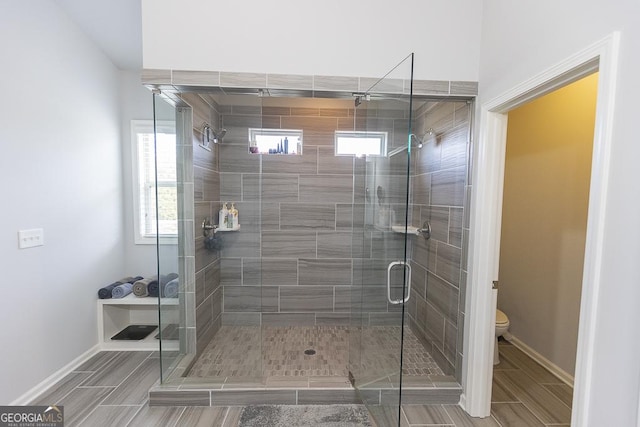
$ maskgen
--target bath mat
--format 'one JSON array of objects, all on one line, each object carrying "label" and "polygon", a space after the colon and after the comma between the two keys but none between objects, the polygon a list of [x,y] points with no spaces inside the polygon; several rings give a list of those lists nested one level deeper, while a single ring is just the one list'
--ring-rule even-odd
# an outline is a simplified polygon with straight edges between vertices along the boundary
[{"label": "bath mat", "polygon": [[242,410],[239,427],[338,427],[372,427],[365,405],[270,405],[268,406],[247,406]]},{"label": "bath mat", "polygon": [[130,325],[125,328],[110,339],[115,340],[141,340],[145,338],[155,330],[158,327],[154,325]]}]

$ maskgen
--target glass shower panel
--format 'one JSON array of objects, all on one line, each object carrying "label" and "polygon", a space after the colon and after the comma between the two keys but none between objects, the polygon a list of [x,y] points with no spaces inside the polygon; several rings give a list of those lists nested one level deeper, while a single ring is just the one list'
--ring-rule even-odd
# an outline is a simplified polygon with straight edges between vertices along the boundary
[{"label": "glass shower panel", "polygon": [[155,150],[155,187],[149,189],[148,194],[155,199],[155,212],[150,212],[155,223],[157,243],[158,277],[157,286],[149,285],[149,294],[158,298],[159,310],[159,330],[154,333],[159,341],[162,380],[166,379],[175,367],[181,353],[185,353],[185,334],[184,297],[183,284],[184,273],[180,262],[185,253],[178,248],[184,247],[184,230],[185,224],[181,215],[184,206],[181,200],[184,183],[179,180],[178,154],[181,150],[180,142],[176,139],[177,113],[176,108],[157,94],[153,94]]},{"label": "glass shower panel", "polygon": [[400,425],[400,413],[402,369],[402,352],[405,303],[410,297],[410,270],[406,230],[409,218],[408,204],[412,99],[411,91],[413,55],[410,55],[389,73],[356,99],[355,130],[366,135],[381,132],[387,136],[384,153],[379,156],[368,156],[354,159],[356,198],[354,202],[354,247],[360,247],[360,258],[355,260],[351,305],[350,352],[349,363],[351,380],[379,425]]},{"label": "glass shower panel", "polygon": [[[262,360],[261,316],[263,311],[262,261],[260,257],[260,248],[263,211],[261,204],[261,155],[250,151],[250,130],[262,128],[262,99],[255,94],[231,95],[192,92],[179,95],[191,108],[193,119],[192,143],[193,195],[195,236],[193,240],[195,291],[192,310],[188,310],[193,320],[195,345],[193,363],[185,364],[184,382],[218,388],[223,384],[228,386],[260,383],[263,369]],[[237,223],[231,220],[228,211],[237,211]]]},{"label": "glass shower panel", "polygon": [[[262,129],[262,99],[256,96],[227,96],[219,94],[187,92],[178,95],[178,106],[174,107],[158,95],[154,95],[154,114],[156,130],[157,196],[158,227],[174,227],[168,231],[160,231],[157,248],[159,281],[160,343],[162,382],[166,384],[196,383],[214,387],[224,384],[253,384],[262,381],[263,367],[261,324],[263,312],[273,311],[273,297],[262,283],[261,230],[263,225],[262,186],[262,155],[250,152],[251,129]],[[237,211],[237,224],[232,224],[220,211]],[[172,127],[173,131],[172,145],[164,141],[163,129]]]}]

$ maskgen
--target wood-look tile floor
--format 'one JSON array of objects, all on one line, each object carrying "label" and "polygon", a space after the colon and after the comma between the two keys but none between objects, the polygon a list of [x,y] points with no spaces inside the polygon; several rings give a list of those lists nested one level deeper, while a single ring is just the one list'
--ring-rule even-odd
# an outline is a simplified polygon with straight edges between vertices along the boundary
[{"label": "wood-look tile floor", "polygon": [[[157,381],[159,374],[159,361],[157,353],[145,352],[101,352],[69,374],[36,399],[32,404],[47,405],[56,404],[65,406],[65,426],[108,427],[160,426],[165,427],[238,427],[243,408],[238,406],[226,407],[147,407],[147,391]],[[491,417],[483,419],[469,417],[462,409],[454,405],[418,405],[404,406],[401,421],[403,427],[425,426],[474,427],[488,427],[569,426],[572,390],[510,344],[500,344],[501,363],[494,369],[494,376]],[[392,427],[391,423],[383,420],[378,423],[378,427]]]},{"label": "wood-look tile floor", "polygon": [[573,393],[573,389],[564,383],[524,353],[506,341],[499,340],[500,364],[494,367],[491,413],[500,426],[539,426],[569,426],[571,421],[571,408]]},{"label": "wood-look tile floor", "polygon": [[570,426],[573,389],[561,381],[540,365],[510,343],[501,340],[499,343],[500,363],[494,367],[494,375],[492,389],[491,416],[483,419],[469,417],[458,405],[403,405],[401,427],[436,426],[461,427],[566,427]]}]

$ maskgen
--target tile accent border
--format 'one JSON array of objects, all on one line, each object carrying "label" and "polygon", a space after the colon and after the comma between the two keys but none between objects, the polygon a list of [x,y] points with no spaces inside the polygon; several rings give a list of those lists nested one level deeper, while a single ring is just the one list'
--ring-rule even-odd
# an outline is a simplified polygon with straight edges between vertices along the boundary
[{"label": "tile accent border", "polygon": [[[286,94],[290,91],[289,95],[296,96],[303,88],[305,96],[321,96],[327,92],[343,92],[348,93],[366,90],[377,78],[367,77],[307,75],[234,72],[208,71],[197,71],[154,69],[143,69],[141,75],[142,84],[151,88],[157,88],[170,92],[187,91],[191,88],[196,88],[201,91],[211,90],[217,93],[237,94],[239,90],[257,91],[261,89],[265,90],[276,89],[278,94]],[[475,97],[478,93],[478,83],[474,81],[424,80],[414,80],[414,95],[446,97]],[[409,80],[397,80],[380,89],[384,92],[401,94],[409,92]]]}]

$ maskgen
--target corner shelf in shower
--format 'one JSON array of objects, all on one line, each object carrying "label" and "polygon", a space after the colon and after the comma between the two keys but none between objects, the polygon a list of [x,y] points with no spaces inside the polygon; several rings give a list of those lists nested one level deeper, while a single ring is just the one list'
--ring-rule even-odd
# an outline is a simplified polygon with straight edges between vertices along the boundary
[{"label": "corner shelf in shower", "polygon": [[229,229],[216,228],[215,230],[216,234],[218,232],[232,232],[239,231],[240,229],[240,225],[237,225],[236,227]]},{"label": "corner shelf in shower", "polygon": [[212,224],[210,217],[206,217],[203,221],[201,225],[202,231],[204,237],[210,237],[211,233],[215,234],[218,232],[225,232],[240,231],[240,224],[230,229],[226,228],[222,228],[217,225]]},{"label": "corner shelf in shower", "polygon": [[392,231],[396,233],[412,235],[419,235],[419,229],[418,227],[410,226],[405,227],[404,225],[395,225],[391,227]]},{"label": "corner shelf in shower", "polygon": [[378,225],[374,225],[373,228],[378,231],[383,232],[390,232],[402,234],[415,235],[419,235],[419,227],[410,226],[406,227],[406,229],[404,225],[394,225],[390,227],[382,227]]},{"label": "corner shelf in shower", "polygon": [[[158,298],[152,297],[138,297],[130,294],[123,298],[117,299],[97,299],[97,314],[98,340],[101,350],[138,351],[159,350],[159,340],[155,338],[158,328],[143,340],[133,341],[110,340],[112,336],[131,324],[139,324],[158,325]],[[178,298],[161,298],[162,306],[167,306],[175,308],[175,315],[177,319]],[[163,350],[177,350],[179,345],[177,341],[163,342]]]}]

